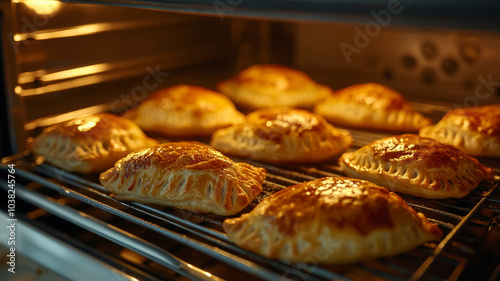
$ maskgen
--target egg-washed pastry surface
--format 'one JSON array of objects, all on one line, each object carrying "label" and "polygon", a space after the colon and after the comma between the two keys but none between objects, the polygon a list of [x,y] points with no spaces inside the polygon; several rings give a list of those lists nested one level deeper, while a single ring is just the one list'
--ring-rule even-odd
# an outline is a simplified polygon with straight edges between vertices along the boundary
[{"label": "egg-washed pastry surface", "polygon": [[182,85],[178,85],[173,87],[162,89],[153,93],[135,108],[130,110],[123,115],[128,118],[134,121],[145,131],[159,134],[166,137],[188,137],[209,136],[217,129],[228,126],[235,123],[242,122],[245,115],[237,111],[232,101],[222,94],[198,86]]},{"label": "egg-washed pastry surface", "polygon": [[301,183],[284,189],[263,200],[249,213],[237,218],[226,219],[223,224],[224,231],[227,233],[229,240],[241,247],[269,258],[297,262],[313,262],[323,264],[343,264],[356,262],[378,257],[392,256],[412,249],[426,241],[439,239],[443,233],[437,226],[429,222],[424,215],[415,211],[404,202],[398,195],[367,181],[338,177],[329,177]]},{"label": "egg-washed pastry surface", "polygon": [[500,157],[500,104],[455,109],[450,111],[435,125],[424,126],[419,132],[419,136],[432,138],[444,143],[452,145],[473,156],[477,156]]},{"label": "egg-washed pastry surface", "polygon": [[261,185],[265,178],[266,172],[264,168],[255,167],[245,163],[236,163],[207,145],[193,142],[177,142],[162,144],[132,153],[117,162],[115,166],[100,175],[100,182],[109,192],[114,193],[118,199],[169,206],[194,212],[211,213],[222,215],[231,215],[237,213],[249,204],[263,190]]},{"label": "egg-washed pastry surface", "polygon": [[134,123],[127,119],[107,113],[98,113],[100,114],[88,115],[50,126],[43,129],[42,133],[33,139],[29,139],[27,145],[29,150],[36,155],[44,156],[47,162],[62,169],[72,172],[90,173],[101,172],[113,166],[115,162],[133,151],[158,144],[156,140],[147,137],[139,127]]},{"label": "egg-washed pastry surface", "polygon": [[303,72],[284,66],[272,64],[260,64],[251,66],[243,70],[235,76],[218,84],[217,89],[222,93],[226,95],[238,105],[248,109],[256,109],[274,107],[292,107],[307,108],[311,107],[317,102],[325,98],[331,94],[331,90],[329,87],[316,83],[313,79]]},{"label": "egg-washed pastry surface", "polygon": [[376,83],[357,84],[336,91],[327,99],[315,105],[314,112],[323,116],[330,122],[334,124],[353,128],[368,129],[383,131],[410,132],[417,132],[421,127],[431,124],[431,120],[422,116],[420,113],[416,112],[413,108],[404,98],[401,94],[390,88]]},{"label": "egg-washed pastry surface", "polygon": [[440,143],[435,140],[410,134],[381,138],[353,152],[344,153],[338,160],[342,169],[348,176],[368,180],[394,191],[421,197],[438,199],[443,198],[462,198],[471,192],[483,179],[492,179],[495,171],[482,165],[478,161],[452,146]]},{"label": "egg-washed pastry surface", "polygon": [[248,115],[246,122],[217,130],[212,136],[211,145],[220,151],[224,153],[266,162],[277,163],[308,163],[325,161],[345,151],[352,143],[352,137],[348,131],[335,128],[318,115],[301,109],[285,108],[270,108],[254,111]]}]

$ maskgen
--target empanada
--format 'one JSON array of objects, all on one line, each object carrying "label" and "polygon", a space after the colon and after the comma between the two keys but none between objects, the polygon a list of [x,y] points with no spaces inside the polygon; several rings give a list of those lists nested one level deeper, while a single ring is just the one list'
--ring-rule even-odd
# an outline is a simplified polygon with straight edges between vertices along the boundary
[{"label": "empanada", "polygon": [[380,131],[405,132],[416,132],[422,127],[431,123],[430,119],[424,117],[413,109],[411,105],[407,102],[401,94],[390,88],[376,83],[369,83],[365,84],[354,85],[334,92],[329,98],[317,104],[314,109],[315,112],[323,116],[332,124],[354,128],[379,130]]},{"label": "empanada", "polygon": [[437,124],[423,127],[419,132],[419,136],[432,138],[444,143],[452,145],[473,156],[479,156],[500,157],[500,104],[477,107],[461,108],[449,111]]},{"label": "empanada", "polygon": [[429,222],[423,214],[418,213],[406,204],[398,195],[370,182],[342,177],[329,177],[301,183],[284,189],[263,200],[249,213],[237,218],[226,219],[222,225],[230,241],[243,248],[269,258],[297,262],[311,262],[325,264],[346,264],[378,257],[392,256],[409,250],[426,241],[439,239],[442,234],[441,229]]},{"label": "empanada", "polygon": [[362,147],[356,151],[344,153],[338,160],[342,169],[348,176],[368,180],[394,191],[426,198],[462,198],[471,192],[483,179],[490,179],[494,177],[494,171],[482,165],[476,160],[453,146],[440,143],[432,139],[424,138],[411,134],[393,136],[380,139]]},{"label": "empanada", "polygon": [[135,150],[159,144],[156,140],[147,137],[139,127],[131,121],[127,119],[107,113],[98,113],[100,114],[89,115],[81,117],[44,128],[41,134],[34,138],[29,139],[27,145],[29,150],[35,154],[43,156],[47,162],[68,171],[75,172],[88,173],[101,172],[113,166],[115,162]]},{"label": "empanada", "polygon": [[152,94],[135,108],[130,110],[123,115],[128,118],[134,121],[145,131],[159,134],[166,137],[192,137],[209,136],[217,129],[231,125],[243,121],[245,115],[237,111],[233,103],[225,96],[221,94],[198,86],[182,85],[178,85],[173,87],[162,89]]},{"label": "empanada", "polygon": [[253,65],[243,70],[234,77],[221,82],[217,85],[217,89],[222,93],[226,95],[239,106],[252,110],[273,107],[292,107],[307,108],[311,107],[317,102],[325,98],[331,94],[331,88],[318,84],[313,79],[303,72],[284,66],[272,64],[263,64],[261,65]]},{"label": "empanada", "polygon": [[308,163],[325,161],[342,152],[352,145],[352,137],[348,131],[335,128],[320,116],[304,110],[289,108],[269,108],[255,111],[249,114],[246,122],[217,130],[212,136],[211,145],[224,153],[272,163]]},{"label": "empanada", "polygon": [[120,160],[110,169],[100,175],[100,181],[102,185],[119,199],[169,206],[195,212],[212,213],[220,215],[231,215],[237,213],[249,204],[262,190],[261,185],[265,178],[266,172],[264,168],[260,168],[244,163],[236,163],[207,145],[193,142],[178,142],[174,143],[166,143],[135,152]]}]

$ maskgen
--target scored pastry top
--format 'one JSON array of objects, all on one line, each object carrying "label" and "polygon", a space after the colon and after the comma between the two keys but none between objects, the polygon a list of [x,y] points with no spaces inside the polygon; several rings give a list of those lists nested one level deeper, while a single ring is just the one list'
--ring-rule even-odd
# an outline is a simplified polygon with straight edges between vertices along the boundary
[{"label": "scored pastry top", "polygon": [[282,106],[305,108],[311,107],[317,102],[325,98],[331,94],[331,88],[317,83],[309,76],[304,72],[280,65],[272,64],[261,64],[259,65],[253,65],[243,70],[233,77],[218,84],[217,89],[222,93],[226,95],[237,104],[248,109],[257,109],[273,107],[284,107]]},{"label": "scored pastry top", "polygon": [[371,181],[395,191],[427,198],[462,198],[476,188],[480,181],[493,178],[494,174],[493,170],[482,165],[475,159],[469,156],[460,150],[450,145],[441,143],[433,139],[420,137],[412,133],[382,138],[362,147],[356,151],[344,153],[339,159],[339,164],[347,175]]},{"label": "scored pastry top", "polygon": [[413,248],[426,241],[439,239],[443,232],[422,214],[417,212],[410,207],[397,195],[384,188],[367,181],[340,177],[328,177],[305,182],[285,188],[263,200],[249,213],[237,218],[226,219],[222,225],[231,241],[241,247],[270,258],[302,262],[314,259],[315,263],[338,264],[356,262],[376,257],[391,256]]},{"label": "scored pastry top", "polygon": [[100,175],[100,182],[107,190],[115,194],[118,199],[142,202],[175,207],[194,212],[207,212],[222,215],[229,215],[237,213],[250,204],[262,190],[262,184],[266,175],[265,169],[257,167],[244,163],[236,163],[208,145],[194,142],[174,142],[172,143],[165,143],[132,153],[120,160],[110,169]]}]

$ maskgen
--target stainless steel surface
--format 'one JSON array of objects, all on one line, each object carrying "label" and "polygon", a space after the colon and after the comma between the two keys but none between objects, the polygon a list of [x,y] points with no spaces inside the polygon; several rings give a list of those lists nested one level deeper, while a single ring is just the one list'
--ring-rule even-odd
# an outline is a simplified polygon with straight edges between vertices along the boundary
[{"label": "stainless steel surface", "polygon": [[[31,280],[36,281],[49,280],[53,281],[74,280],[89,281],[87,280],[101,281],[119,280],[126,281],[137,281],[136,278],[120,270],[103,263],[90,255],[54,237],[50,234],[45,233],[25,222],[19,219],[16,223],[16,273],[11,273],[7,271],[7,266],[2,265],[0,276],[3,281],[14,280]],[[7,245],[6,240],[3,236],[0,242],[2,247],[8,249],[13,245]],[[9,218],[4,212],[0,212],[0,220],[6,223]],[[25,188],[20,188],[15,190],[22,196]],[[30,197],[36,198],[36,194],[29,194]],[[156,279],[150,278],[146,279],[153,281]],[[7,226],[2,224],[4,230]],[[27,269],[28,266],[32,268]]]}]

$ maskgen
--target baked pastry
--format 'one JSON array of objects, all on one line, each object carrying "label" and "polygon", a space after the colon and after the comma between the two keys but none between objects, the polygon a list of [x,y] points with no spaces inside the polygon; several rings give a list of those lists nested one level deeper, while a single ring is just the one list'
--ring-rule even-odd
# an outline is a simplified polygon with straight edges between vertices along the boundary
[{"label": "baked pastry", "polygon": [[130,110],[123,115],[128,118],[134,121],[145,131],[159,134],[166,137],[187,137],[210,136],[215,130],[244,120],[244,114],[237,111],[233,103],[225,96],[221,94],[198,86],[182,85],[178,85],[173,87],[162,89],[152,94],[135,108]]},{"label": "baked pastry", "polygon": [[436,125],[431,125],[423,127],[419,132],[419,136],[432,138],[444,143],[452,145],[473,156],[479,156],[500,157],[500,103],[494,105],[490,105],[478,107],[460,108],[449,111]]},{"label": "baked pastry", "polygon": [[273,107],[292,107],[307,108],[311,107],[317,102],[325,98],[332,93],[329,87],[318,84],[313,79],[303,72],[284,66],[272,64],[260,64],[251,66],[243,70],[233,77],[218,84],[217,89],[222,93],[228,96],[233,102],[242,107],[253,110],[257,109]]},{"label": "baked pastry", "polygon": [[424,138],[411,134],[404,135],[393,136],[380,139],[362,147],[356,151],[344,153],[338,160],[342,169],[348,176],[368,180],[394,191],[426,198],[462,198],[471,192],[483,179],[492,179],[495,171],[482,165],[475,159],[450,145],[440,143],[432,139]]},{"label": "baked pastry", "polygon": [[134,123],[127,119],[107,113],[98,113],[100,114],[88,115],[54,125],[44,128],[41,134],[34,138],[28,139],[27,145],[29,150],[36,155],[40,155],[44,157],[47,162],[65,170],[73,172],[88,173],[101,172],[113,166],[115,162],[135,150],[159,144],[156,140],[147,137],[139,127]]},{"label": "baked pastry", "polygon": [[266,172],[264,168],[260,168],[244,163],[236,163],[207,145],[193,142],[175,142],[162,144],[135,152],[120,160],[110,169],[100,175],[100,181],[102,185],[119,199],[169,206],[195,212],[208,212],[220,215],[231,215],[237,213],[249,204],[262,190],[261,185],[265,178]]},{"label": "baked pastry", "polygon": [[336,125],[344,126],[353,128],[370,129],[382,131],[403,132],[416,132],[422,127],[432,123],[430,119],[424,117],[413,109],[411,105],[407,102],[401,94],[390,88],[376,83],[368,83],[355,85],[336,91],[327,99],[317,104],[314,109],[315,112],[323,116],[330,122]]},{"label": "baked pastry", "polygon": [[348,131],[335,128],[320,116],[304,110],[289,108],[269,108],[255,111],[249,114],[246,122],[217,130],[212,136],[211,145],[223,153],[249,158],[266,162],[279,163],[307,163],[324,161],[340,154],[352,144],[352,137]]},{"label": "baked pastry", "polygon": [[406,204],[398,195],[370,182],[342,177],[329,177],[301,183],[284,189],[263,200],[249,213],[237,218],[226,219],[223,224],[223,229],[227,233],[229,240],[241,247],[269,258],[297,262],[313,261],[325,264],[343,264],[356,262],[378,257],[392,256],[409,250],[426,241],[439,239],[442,234],[441,229],[429,222],[423,214],[418,213]]}]

